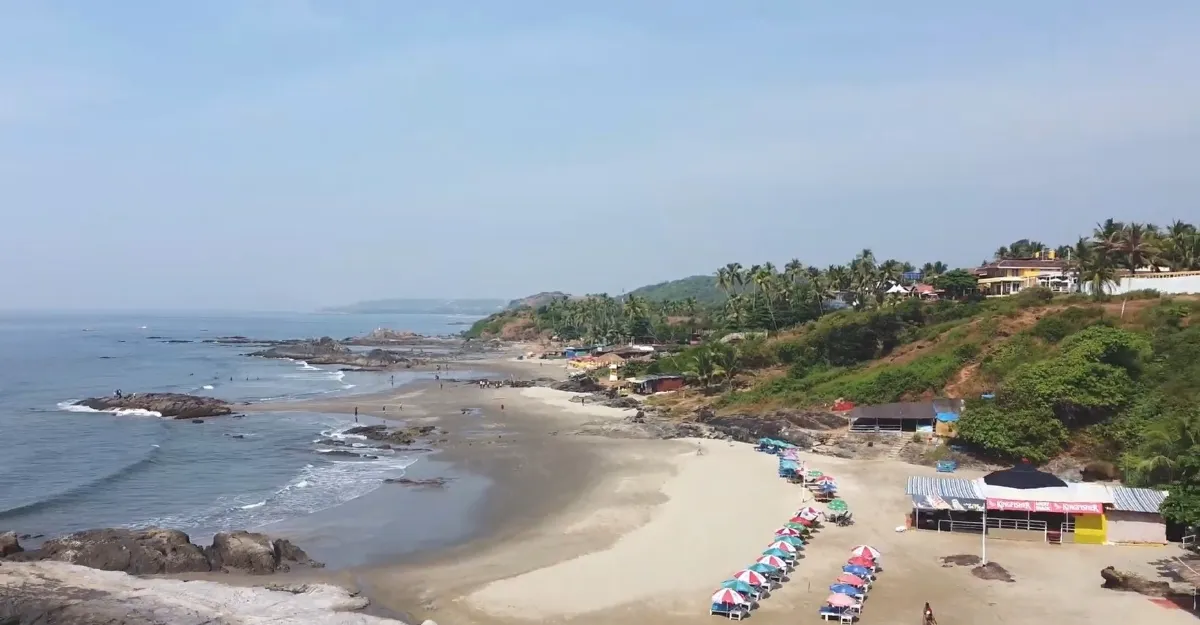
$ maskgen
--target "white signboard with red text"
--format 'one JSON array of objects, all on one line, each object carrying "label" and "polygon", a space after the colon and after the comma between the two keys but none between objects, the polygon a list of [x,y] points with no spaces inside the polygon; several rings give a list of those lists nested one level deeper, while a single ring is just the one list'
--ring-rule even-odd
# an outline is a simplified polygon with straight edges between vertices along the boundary
[{"label": "white signboard with red text", "polygon": [[1103,504],[1095,502],[1070,502],[1036,501],[988,498],[985,503],[988,510],[1012,511],[1021,512],[1043,512],[1065,514],[1103,514]]}]

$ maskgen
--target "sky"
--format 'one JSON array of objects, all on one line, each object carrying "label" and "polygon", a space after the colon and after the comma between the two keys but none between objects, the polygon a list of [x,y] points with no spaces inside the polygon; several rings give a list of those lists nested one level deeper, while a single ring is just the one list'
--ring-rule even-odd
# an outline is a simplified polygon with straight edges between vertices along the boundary
[{"label": "sky", "polygon": [[877,257],[972,266],[1015,238],[1070,243],[1106,217],[1162,224],[1200,216],[1200,2],[1110,0],[974,2],[949,1],[555,0],[208,0],[204,2],[0,0],[0,309],[193,309],[302,310],[382,297],[516,297],[543,290],[619,293],[644,284],[712,271],[728,262],[836,264],[869,247]]}]

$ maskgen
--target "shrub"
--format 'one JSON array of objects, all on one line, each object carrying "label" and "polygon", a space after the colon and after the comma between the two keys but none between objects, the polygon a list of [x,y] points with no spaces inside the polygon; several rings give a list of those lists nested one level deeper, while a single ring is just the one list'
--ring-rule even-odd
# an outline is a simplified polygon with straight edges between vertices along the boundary
[{"label": "shrub", "polygon": [[959,439],[976,447],[991,455],[1007,460],[1017,460],[1023,458],[1035,463],[1044,463],[1062,451],[1066,443],[1068,434],[1062,422],[1048,409],[1030,408],[1006,410],[993,403],[970,399],[957,426],[957,435]]}]

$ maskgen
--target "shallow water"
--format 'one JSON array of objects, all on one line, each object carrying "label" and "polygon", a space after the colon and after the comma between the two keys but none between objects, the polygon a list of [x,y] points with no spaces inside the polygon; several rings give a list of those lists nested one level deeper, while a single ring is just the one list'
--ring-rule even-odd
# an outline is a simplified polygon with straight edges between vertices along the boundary
[{"label": "shallow water", "polygon": [[272,339],[363,334],[380,325],[428,333],[455,333],[460,317],[423,315],[257,315],[239,316],[0,316],[0,529],[49,536],[92,527],[158,525],[182,529],[201,542],[216,531],[292,521],[338,506],[379,488],[385,478],[402,476],[422,459],[412,454],[381,452],[373,459],[327,455],[317,441],[354,425],[352,416],[307,413],[252,414],[244,417],[211,419],[202,424],[138,415],[64,410],[68,401],[114,392],[172,391],[215,396],[237,402],[372,392],[404,383],[433,374],[407,372],[357,373],[303,363],[244,357],[248,346],[163,342],[235,335]]}]

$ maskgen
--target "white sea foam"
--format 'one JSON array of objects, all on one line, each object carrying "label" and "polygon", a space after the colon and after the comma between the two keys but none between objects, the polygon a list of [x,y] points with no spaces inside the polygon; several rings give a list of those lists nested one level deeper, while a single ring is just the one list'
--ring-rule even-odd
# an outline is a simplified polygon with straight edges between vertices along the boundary
[{"label": "white sea foam", "polygon": [[258,502],[242,506],[238,509],[244,510],[248,510],[258,508],[266,505],[266,499]]},{"label": "white sea foam", "polygon": [[87,406],[77,405],[70,401],[64,401],[55,405],[58,409],[64,411],[84,413],[99,413],[103,412],[121,416],[156,417],[162,417],[162,414],[156,411],[137,409],[117,408],[105,410],[99,410],[91,408]]},{"label": "white sea foam", "polygon": [[316,371],[320,371],[321,369],[317,367],[311,365],[305,361],[301,360],[295,361],[300,365],[300,369],[305,370]]},{"label": "white sea foam", "polygon": [[201,388],[204,390],[213,390],[215,386],[211,385],[203,385]]}]

